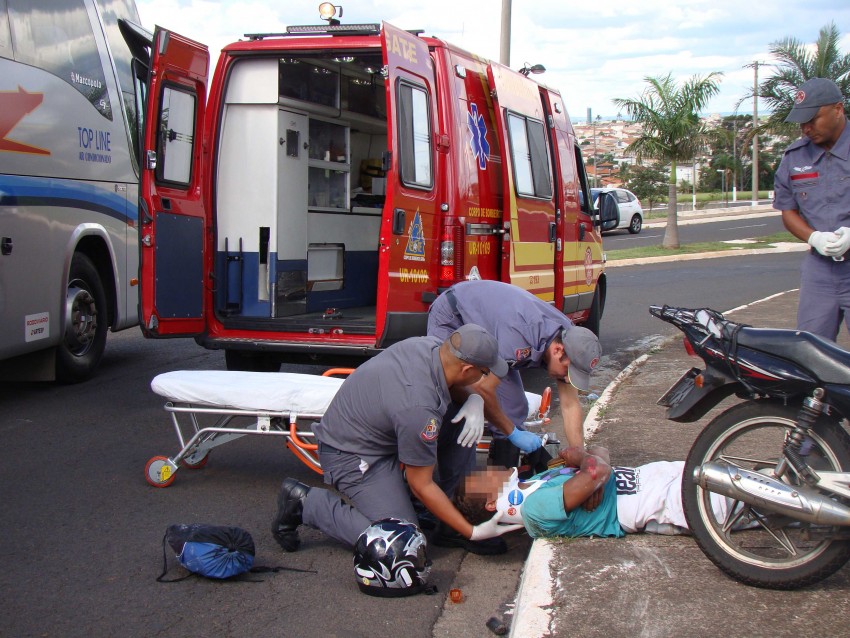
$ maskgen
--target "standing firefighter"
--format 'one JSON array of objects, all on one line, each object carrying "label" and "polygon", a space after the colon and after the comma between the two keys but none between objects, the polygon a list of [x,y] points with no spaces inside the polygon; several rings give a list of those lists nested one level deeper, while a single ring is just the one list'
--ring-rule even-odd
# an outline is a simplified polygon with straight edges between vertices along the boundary
[{"label": "standing firefighter", "polygon": [[835,83],[826,78],[812,78],[799,87],[794,106],[785,121],[800,123],[802,137],[787,148],[776,174],[774,208],[782,211],[783,224],[792,234],[811,245],[810,253],[803,259],[797,325],[798,329],[809,331],[832,340],[836,339],[842,319],[850,326],[847,312],[850,308],[850,262],[846,258],[850,243],[850,131],[845,113],[844,98]]}]

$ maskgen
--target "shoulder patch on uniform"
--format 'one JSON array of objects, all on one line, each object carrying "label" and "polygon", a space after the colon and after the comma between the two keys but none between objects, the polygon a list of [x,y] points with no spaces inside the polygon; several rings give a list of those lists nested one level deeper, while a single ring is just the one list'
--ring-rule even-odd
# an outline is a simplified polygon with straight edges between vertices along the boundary
[{"label": "shoulder patch on uniform", "polygon": [[438,435],[439,431],[439,426],[436,418],[431,418],[426,424],[421,433],[420,436],[423,441],[430,442],[436,439]]},{"label": "shoulder patch on uniform", "polygon": [[529,358],[531,354],[531,347],[527,347],[523,348],[516,349],[515,354],[515,358],[518,363],[523,361]]}]

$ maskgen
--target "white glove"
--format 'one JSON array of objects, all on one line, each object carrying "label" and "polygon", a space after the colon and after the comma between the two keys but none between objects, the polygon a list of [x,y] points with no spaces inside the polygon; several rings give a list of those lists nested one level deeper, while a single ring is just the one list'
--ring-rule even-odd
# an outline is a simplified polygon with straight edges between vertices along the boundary
[{"label": "white glove", "polygon": [[524,528],[522,524],[499,524],[505,512],[497,512],[491,519],[473,527],[472,534],[470,538],[471,541],[479,541],[497,537],[509,532]]},{"label": "white glove", "polygon": [[839,227],[834,233],[836,239],[826,244],[826,254],[835,258],[843,256],[850,247],[850,228],[846,227]]},{"label": "white glove", "polygon": [[458,444],[465,447],[472,447],[476,445],[482,436],[485,422],[484,415],[484,400],[479,394],[470,394],[466,401],[452,420],[452,423],[457,423],[462,419],[466,419],[463,428],[457,440]]},{"label": "white glove", "polygon": [[833,256],[828,250],[828,245],[835,242],[838,238],[835,233],[829,232],[813,231],[807,241],[807,243],[819,253],[825,256]]}]

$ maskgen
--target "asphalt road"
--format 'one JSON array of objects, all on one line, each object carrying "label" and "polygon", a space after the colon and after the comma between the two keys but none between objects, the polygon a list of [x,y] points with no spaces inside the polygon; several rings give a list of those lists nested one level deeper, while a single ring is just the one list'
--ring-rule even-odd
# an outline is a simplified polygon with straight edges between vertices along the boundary
[{"label": "asphalt road", "polygon": [[[707,221],[697,224],[679,224],[678,228],[680,244],[687,244],[701,242],[728,241],[762,237],[785,231],[780,214],[764,215],[747,219],[729,219],[719,218],[714,221]],[[661,245],[666,228],[662,227],[646,227],[637,235],[630,234],[624,229],[604,234],[603,245],[608,253],[624,249]]]},{"label": "asphalt road", "polygon": [[799,269],[803,254],[797,252],[781,253],[617,267],[607,268],[608,286],[607,300],[601,327],[601,342],[605,353],[627,353],[642,346],[642,339],[650,335],[675,333],[675,329],[651,316],[648,311],[649,304],[664,304],[683,307],[710,307],[720,311],[725,311],[763,297],[799,286]]},{"label": "asphalt road", "polygon": [[[296,460],[277,438],[249,436],[215,449],[203,471],[180,470],[171,488],[153,489],[144,481],[144,465],[151,456],[176,454],[178,444],[161,399],[150,390],[150,380],[158,373],[179,369],[224,369],[223,354],[202,349],[190,340],[147,341],[134,329],[110,336],[104,363],[96,379],[82,385],[7,384],[0,387],[5,461],[0,468],[3,491],[0,505],[4,568],[0,574],[0,634],[12,636],[147,636],[156,634],[242,636],[367,636],[400,630],[412,638],[432,636],[432,628],[452,614],[443,611],[444,596],[457,577],[469,598],[452,613],[466,636],[488,635],[483,623],[512,600],[525,553],[521,545],[506,556],[482,560],[458,550],[431,548],[434,567],[432,578],[442,595],[390,600],[365,597],[354,587],[350,552],[313,530],[303,530],[303,548],[293,555],[280,553],[268,529],[280,480],[290,475],[316,486],[321,479]],[[641,340],[663,333],[666,325],[652,320],[646,309],[648,303],[707,304],[723,310],[796,285],[799,253],[609,269],[609,299],[602,325],[602,340],[612,371],[641,348]],[[310,571],[260,575],[257,582],[217,582],[192,579],[170,585],[154,581],[162,568],[162,537],[168,524],[197,522],[237,525],[253,533],[258,564],[287,566]],[[540,389],[547,379],[529,375],[529,389]],[[491,595],[476,608],[476,595],[486,590]],[[302,372],[318,372],[321,368],[300,368]]]}]

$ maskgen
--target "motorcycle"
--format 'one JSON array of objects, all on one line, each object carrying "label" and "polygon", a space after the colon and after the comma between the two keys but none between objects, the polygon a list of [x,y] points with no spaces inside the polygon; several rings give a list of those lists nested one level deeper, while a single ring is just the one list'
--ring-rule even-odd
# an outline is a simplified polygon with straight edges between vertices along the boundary
[{"label": "motorcycle", "polygon": [[[688,525],[700,548],[723,572],[748,585],[777,589],[793,589],[813,584],[833,574],[850,560],[850,437],[847,419],[850,415],[850,354],[833,343],[805,331],[755,328],[728,320],[715,310],[650,306],[650,314],[682,330],[686,352],[703,360],[704,365],[687,371],[657,402],[667,408],[667,418],[677,422],[695,422],[729,396],[742,399],[713,418],[696,438],[686,460],[681,499]],[[726,507],[715,505],[720,496]]]}]

